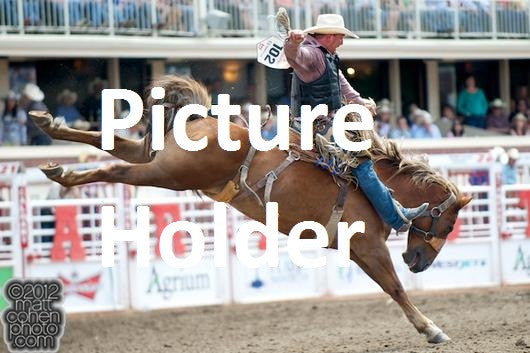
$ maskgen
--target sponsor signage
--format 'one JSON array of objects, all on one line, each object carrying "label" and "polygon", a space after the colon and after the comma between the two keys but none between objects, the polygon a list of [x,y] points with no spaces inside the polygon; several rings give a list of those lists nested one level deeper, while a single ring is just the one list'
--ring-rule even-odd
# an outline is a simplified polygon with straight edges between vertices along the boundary
[{"label": "sponsor signage", "polygon": [[418,278],[421,283],[421,289],[462,288],[467,287],[484,286],[497,284],[494,278],[494,267],[492,249],[491,243],[450,243],[445,245],[443,249],[430,267],[424,272],[417,274]]},{"label": "sponsor signage", "polygon": [[198,265],[190,268],[175,268],[168,265],[160,259],[153,260],[147,268],[136,267],[134,260],[130,265],[134,268],[133,298],[132,296],[133,307],[141,310],[198,305],[216,304],[224,302],[223,287],[229,284],[219,280],[219,273],[224,269],[218,269],[214,267],[213,257],[206,256]]},{"label": "sponsor signage", "polygon": [[48,279],[53,278],[58,279],[62,282],[64,289],[64,301],[63,306],[66,312],[76,312],[110,310],[125,308],[124,304],[120,301],[118,293],[118,284],[116,281],[119,267],[109,268],[102,268],[100,262],[77,262],[73,263],[63,262],[61,263],[36,263],[28,266],[28,277],[36,279]]},{"label": "sponsor signage", "polygon": [[[278,257],[279,263],[277,267],[270,267],[264,266],[257,268],[249,268],[245,266],[234,256],[232,256],[233,282],[233,293],[235,301],[244,303],[249,302],[257,302],[315,297],[325,293],[324,268],[309,269],[299,267],[292,262],[287,252],[280,250]],[[320,251],[313,251],[301,252],[308,258],[314,258],[321,256],[322,252]]]},{"label": "sponsor signage", "polygon": [[[13,268],[11,267],[0,267],[0,289],[4,288],[5,283],[10,280],[13,276]],[[3,310],[6,306],[7,304],[4,295],[4,291],[0,290],[0,310]]]},{"label": "sponsor signage", "polygon": [[[327,269],[328,281],[328,285],[332,294],[337,295],[346,295],[383,292],[377,283],[372,280],[356,263],[352,262],[349,267],[345,268],[338,267],[336,253],[335,251],[329,251],[328,256],[328,264]],[[399,278],[405,289],[410,289],[414,288],[414,281],[412,275],[403,261],[401,254],[405,249],[405,244],[389,244],[389,249],[394,267]]]},{"label": "sponsor signage", "polygon": [[521,284],[530,283],[530,239],[511,240],[505,240],[501,242],[501,253],[502,275],[502,281],[506,284]]}]

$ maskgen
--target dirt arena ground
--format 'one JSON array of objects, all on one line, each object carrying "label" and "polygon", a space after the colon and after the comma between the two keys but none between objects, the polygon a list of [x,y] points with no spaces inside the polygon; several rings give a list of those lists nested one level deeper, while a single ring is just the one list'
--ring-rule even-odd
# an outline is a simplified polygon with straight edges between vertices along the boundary
[{"label": "dirt arena ground", "polygon": [[530,286],[489,289],[412,294],[412,300],[422,311],[451,337],[453,341],[440,345],[429,344],[406,320],[397,304],[389,302],[386,296],[325,299],[246,305],[214,306],[147,312],[128,312],[69,316],[60,352],[88,353],[149,352],[231,353],[292,352],[300,353],[383,352],[403,352],[410,353],[433,352],[463,352],[468,353],[525,352],[530,353]]}]

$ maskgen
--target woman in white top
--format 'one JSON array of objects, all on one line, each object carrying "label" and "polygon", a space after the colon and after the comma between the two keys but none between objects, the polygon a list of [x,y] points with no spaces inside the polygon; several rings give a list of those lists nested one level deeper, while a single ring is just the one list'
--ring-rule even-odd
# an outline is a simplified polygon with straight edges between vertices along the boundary
[{"label": "woman in white top", "polygon": [[0,115],[0,126],[1,124],[0,142],[4,145],[25,145],[27,141],[27,133],[26,126],[27,116],[24,110],[18,107],[18,96],[13,92],[9,92],[8,96],[5,99],[4,109]]}]

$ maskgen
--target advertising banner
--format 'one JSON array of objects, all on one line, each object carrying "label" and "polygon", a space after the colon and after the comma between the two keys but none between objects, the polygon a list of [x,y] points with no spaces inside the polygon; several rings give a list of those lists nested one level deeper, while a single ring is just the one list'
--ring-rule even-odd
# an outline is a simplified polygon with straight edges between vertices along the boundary
[{"label": "advertising banner", "polygon": [[220,304],[229,300],[225,294],[229,284],[223,275],[228,269],[215,267],[213,257],[206,255],[198,265],[188,268],[177,268],[169,266],[161,259],[152,260],[147,268],[137,267],[135,261],[131,261],[132,273],[134,277],[132,284],[132,304],[134,308],[143,310],[200,305]]},{"label": "advertising banner", "polygon": [[[325,294],[326,290],[325,279],[325,268],[312,269],[299,267],[292,262],[286,250],[280,250],[279,255],[279,265],[276,267],[268,267],[264,266],[257,268],[250,268],[243,265],[236,256],[232,256],[233,286],[233,291],[234,301],[242,303],[271,301],[276,300],[284,300],[314,297]],[[324,251],[307,251],[301,253],[308,258],[315,258],[323,255]]]},{"label": "advertising banner", "polygon": [[523,284],[530,283],[530,239],[511,239],[507,240],[501,241],[501,255],[502,277],[502,282],[505,284]]},{"label": "advertising banner", "polygon": [[[101,266],[101,262],[96,262],[68,262],[40,263],[33,265],[27,267],[27,277],[38,279],[58,279],[63,283],[64,291],[64,299],[63,306],[67,312],[77,312],[98,311],[122,309],[126,307],[123,294],[126,290],[119,282],[120,267],[117,265],[111,268],[105,268]],[[119,291],[120,287],[124,290]]]},{"label": "advertising banner", "polygon": [[3,310],[6,306],[7,304],[4,298],[4,290],[3,292],[4,285],[7,281],[13,277],[13,268],[11,267],[0,267],[0,310]]},{"label": "advertising banner", "polygon": [[428,270],[417,275],[418,276],[420,289],[437,289],[470,287],[494,285],[496,284],[494,273],[496,265],[493,260],[493,249],[490,242],[480,243],[474,242],[472,243],[452,243],[446,244]]},{"label": "advertising banner", "polygon": [[[327,267],[328,283],[332,295],[347,295],[383,292],[377,283],[372,280],[357,264],[351,261],[349,267],[339,267],[335,250],[328,253],[328,263]],[[389,249],[392,261],[397,274],[401,282],[405,289],[412,289],[415,285],[413,275],[403,261],[401,254],[405,249],[405,244],[390,244]]]}]

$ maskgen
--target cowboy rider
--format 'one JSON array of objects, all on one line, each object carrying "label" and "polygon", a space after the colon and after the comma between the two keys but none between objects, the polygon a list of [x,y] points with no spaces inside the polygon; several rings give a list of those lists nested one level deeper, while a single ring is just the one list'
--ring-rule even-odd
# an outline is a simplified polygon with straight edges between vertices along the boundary
[{"label": "cowboy rider", "polygon": [[[284,45],[284,49],[287,60],[293,69],[293,87],[291,95],[291,104],[295,117],[299,116],[299,109],[301,105],[309,105],[314,107],[320,104],[328,104],[328,111],[332,112],[342,107],[341,98],[344,97],[347,102],[363,105],[374,115],[376,106],[373,100],[364,98],[348,83],[339,67],[339,59],[336,53],[336,49],[343,44],[344,35],[355,38],[360,38],[344,27],[344,21],[341,15],[333,14],[320,14],[316,25],[303,31],[299,30],[290,31]],[[405,208],[396,201],[374,171],[373,162],[368,159],[352,170],[353,176],[357,179],[360,187],[381,218],[395,230],[404,231],[409,228],[412,220],[420,216],[428,206],[427,202],[415,208]]]}]

